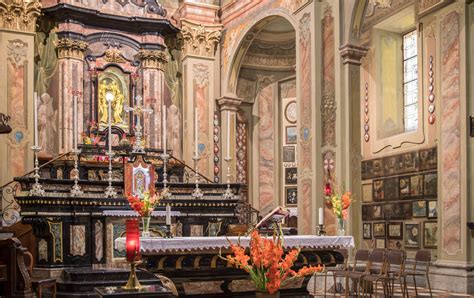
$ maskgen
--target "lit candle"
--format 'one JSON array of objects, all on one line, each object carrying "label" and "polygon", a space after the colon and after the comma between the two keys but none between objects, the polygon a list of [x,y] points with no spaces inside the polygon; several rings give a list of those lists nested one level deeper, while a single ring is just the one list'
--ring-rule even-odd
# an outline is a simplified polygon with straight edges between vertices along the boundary
[{"label": "lit candle", "polygon": [[324,209],[320,207],[319,210],[319,225],[324,225]]},{"label": "lit candle", "polygon": [[227,111],[227,154],[226,159],[230,159],[230,111]]},{"label": "lit candle", "polygon": [[78,124],[78,120],[77,101],[77,97],[75,94],[73,97],[73,146],[75,151],[77,151],[77,142]]},{"label": "lit candle", "polygon": [[36,92],[34,92],[34,130],[34,146],[37,147],[38,145],[38,97]]},{"label": "lit candle", "polygon": [[195,124],[194,122],[195,133],[194,138],[195,136],[195,156],[198,157],[198,109],[199,108],[195,107]]},{"label": "lit candle", "polygon": [[163,110],[163,148],[165,154],[166,154],[167,148],[167,124],[166,107],[164,104],[162,108]]},{"label": "lit candle", "polygon": [[166,206],[166,225],[171,225],[171,207],[168,203]]}]

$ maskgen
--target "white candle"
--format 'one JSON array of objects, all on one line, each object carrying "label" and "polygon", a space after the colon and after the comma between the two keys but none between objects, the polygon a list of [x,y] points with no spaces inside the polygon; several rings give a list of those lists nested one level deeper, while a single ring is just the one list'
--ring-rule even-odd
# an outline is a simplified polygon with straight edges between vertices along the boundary
[{"label": "white candle", "polygon": [[324,209],[320,207],[319,210],[319,225],[324,225]]},{"label": "white candle", "polygon": [[77,150],[77,141],[78,125],[78,121],[77,100],[77,96],[73,96],[73,142],[74,150],[78,151]]},{"label": "white candle", "polygon": [[166,206],[166,225],[171,225],[171,207],[168,203]]},{"label": "white candle", "polygon": [[106,99],[108,102],[108,146],[109,152],[112,152],[112,133],[111,129],[112,123],[112,107],[111,105],[114,98],[114,96],[112,93],[108,92],[106,95]]},{"label": "white candle", "polygon": [[226,158],[229,159],[230,159],[230,111],[227,111],[227,154]]},{"label": "white candle", "polygon": [[165,154],[166,154],[167,148],[167,115],[166,107],[164,104],[162,108],[163,110],[163,149]]},{"label": "white candle", "polygon": [[34,114],[34,146],[37,147],[38,145],[38,97],[36,92],[34,92]]},{"label": "white candle", "polygon": [[194,122],[195,133],[194,138],[195,136],[195,155],[197,158],[198,154],[198,109],[199,108],[195,107],[195,124]]}]

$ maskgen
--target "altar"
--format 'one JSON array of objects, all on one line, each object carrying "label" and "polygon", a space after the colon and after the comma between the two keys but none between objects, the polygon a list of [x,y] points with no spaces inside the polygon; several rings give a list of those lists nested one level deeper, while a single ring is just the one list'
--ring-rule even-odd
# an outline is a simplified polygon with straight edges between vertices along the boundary
[{"label": "altar", "polygon": [[[250,292],[255,290],[248,278],[248,274],[243,270],[234,268],[228,265],[226,260],[221,258],[230,253],[230,245],[238,242],[245,247],[249,246],[250,237],[182,237],[170,238],[150,237],[146,238],[142,237],[140,241],[140,249],[146,270],[165,276],[172,281],[180,294],[190,295],[199,293],[212,294],[239,293]],[[354,240],[352,236],[328,236],[297,235],[284,237],[283,246],[286,251],[295,248],[300,248],[300,254],[294,266],[298,268],[303,266],[316,265],[320,264],[329,267],[335,266],[344,262],[344,258],[338,250],[342,248],[354,248]],[[284,287],[282,291],[297,294],[307,294],[306,287],[309,277],[297,279]],[[119,251],[125,251],[125,237],[115,239],[115,249]]]}]

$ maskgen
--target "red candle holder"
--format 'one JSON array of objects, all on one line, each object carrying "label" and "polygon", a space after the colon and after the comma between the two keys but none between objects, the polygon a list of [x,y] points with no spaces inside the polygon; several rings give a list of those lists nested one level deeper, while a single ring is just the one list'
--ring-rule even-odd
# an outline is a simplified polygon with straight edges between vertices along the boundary
[{"label": "red candle holder", "polygon": [[136,272],[136,267],[140,262],[140,245],[139,228],[139,224],[137,219],[126,220],[126,257],[131,266],[129,278],[127,284],[123,288],[127,290],[139,290],[144,287],[139,283]]}]

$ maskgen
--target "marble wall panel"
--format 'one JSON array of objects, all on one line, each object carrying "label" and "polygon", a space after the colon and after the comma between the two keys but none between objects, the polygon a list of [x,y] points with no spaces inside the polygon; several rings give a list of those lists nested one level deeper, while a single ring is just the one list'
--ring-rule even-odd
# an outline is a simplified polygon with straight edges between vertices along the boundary
[{"label": "marble wall panel", "polygon": [[212,150],[211,149],[209,125],[210,114],[209,113],[209,99],[210,71],[208,65],[197,63],[192,66],[193,77],[194,75],[193,86],[195,107],[197,107],[198,126],[198,133],[199,137],[198,142],[198,150],[201,157],[199,164],[199,170],[206,175],[206,172],[209,168],[209,156]]},{"label": "marble wall panel", "polygon": [[71,225],[70,228],[70,254],[73,256],[83,256],[86,252],[85,226],[83,225]]},{"label": "marble wall panel", "polygon": [[441,52],[442,70],[441,74],[442,86],[441,136],[441,141],[440,145],[442,150],[441,167],[442,229],[442,248],[447,254],[452,255],[457,253],[461,248],[461,155],[461,144],[460,131],[461,127],[460,90],[460,22],[458,12],[454,11],[446,15],[441,22]]},{"label": "marble wall panel", "polygon": [[95,250],[95,257],[98,262],[102,261],[104,254],[104,249],[103,242],[104,232],[103,225],[102,221],[98,220],[97,220],[94,226]]}]

